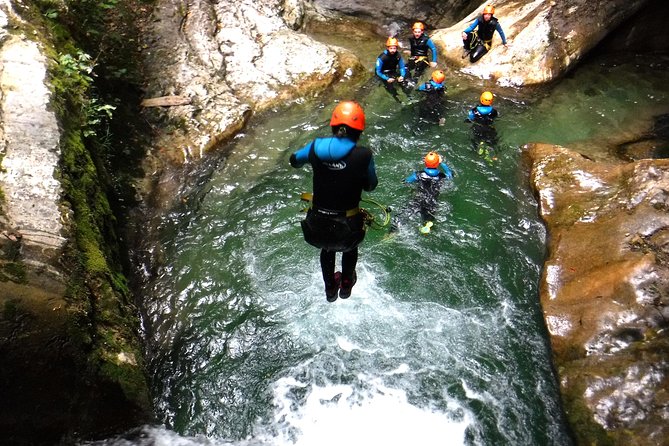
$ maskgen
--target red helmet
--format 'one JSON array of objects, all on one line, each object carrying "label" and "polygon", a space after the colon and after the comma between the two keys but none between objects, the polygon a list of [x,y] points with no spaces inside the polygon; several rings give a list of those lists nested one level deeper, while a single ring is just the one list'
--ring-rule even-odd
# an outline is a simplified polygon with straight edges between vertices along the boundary
[{"label": "red helmet", "polygon": [[423,23],[421,22],[415,22],[412,27],[412,30],[414,30],[418,29],[422,31],[424,31],[425,28]]},{"label": "red helmet", "polygon": [[495,11],[494,6],[489,4],[490,5],[486,5],[483,10],[483,14],[494,14]]},{"label": "red helmet", "polygon": [[389,37],[386,42],[386,47],[390,47],[393,46],[397,47],[398,45],[398,39],[393,37]]},{"label": "red helmet", "polygon": [[365,115],[363,109],[357,102],[351,101],[342,101],[334,108],[329,126],[346,125],[356,130],[363,131],[365,127]]},{"label": "red helmet", "polygon": [[428,168],[436,168],[440,165],[441,159],[440,155],[435,152],[432,151],[427,154],[424,158],[425,166]]},{"label": "red helmet", "polygon": [[441,70],[437,70],[432,73],[432,80],[435,82],[440,84],[441,83],[445,80],[445,73]]}]

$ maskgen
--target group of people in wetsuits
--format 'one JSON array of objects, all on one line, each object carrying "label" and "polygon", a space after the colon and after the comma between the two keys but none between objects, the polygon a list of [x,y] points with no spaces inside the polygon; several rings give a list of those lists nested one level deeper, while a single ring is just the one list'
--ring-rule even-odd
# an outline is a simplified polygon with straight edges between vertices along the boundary
[{"label": "group of people in wetsuits", "polygon": [[[314,139],[289,157],[291,166],[297,168],[310,164],[313,171],[313,193],[310,207],[301,225],[305,241],[320,249],[320,263],[327,302],[349,298],[357,279],[356,270],[358,247],[365,237],[365,215],[359,206],[363,191],[373,191],[378,183],[373,154],[370,149],[358,144],[366,122],[364,110],[356,101],[342,101],[334,108],[330,121],[332,136]],[[398,51],[399,43],[396,37],[387,38],[385,50],[376,61],[376,74],[389,89],[410,79],[417,79],[428,67],[437,68],[437,53],[435,45],[425,33],[425,26],[417,21],[412,28],[410,55],[406,65]],[[428,233],[435,217],[436,202],[443,179],[452,179],[453,173],[437,152],[431,151],[424,158],[424,168],[408,176],[403,182],[419,184],[419,191],[423,196],[421,233]],[[493,32],[497,30],[506,46],[506,38],[493,14],[495,9],[488,5],[480,16],[463,33],[463,44],[473,63],[489,50]],[[487,91],[480,96],[480,104],[469,111],[468,121],[482,127],[490,127],[498,112],[492,107],[493,94]],[[429,81],[417,87],[418,91],[443,94],[445,77],[443,70],[434,70]],[[336,252],[342,252],[341,271],[336,271]]]}]

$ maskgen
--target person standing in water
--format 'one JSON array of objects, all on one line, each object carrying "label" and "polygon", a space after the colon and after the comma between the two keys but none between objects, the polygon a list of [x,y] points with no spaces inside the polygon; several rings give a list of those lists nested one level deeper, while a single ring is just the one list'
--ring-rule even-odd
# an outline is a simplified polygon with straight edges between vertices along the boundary
[{"label": "person standing in water", "polygon": [[398,94],[394,83],[403,83],[407,73],[404,61],[398,51],[398,47],[399,43],[397,38],[389,37],[386,42],[386,49],[377,58],[375,66],[375,72],[377,77],[382,80],[385,88],[391,94],[395,100],[399,101]]},{"label": "person standing in water", "polygon": [[452,180],[453,176],[452,171],[437,152],[431,151],[424,156],[424,169],[418,172],[414,172],[403,181],[406,183],[417,183],[418,187],[414,201],[421,217],[422,222],[420,230],[421,234],[429,234],[436,218],[436,213],[438,206],[438,196],[443,185],[444,179]]},{"label": "person standing in water", "polygon": [[[373,191],[378,183],[373,155],[370,149],[357,144],[365,126],[365,115],[361,106],[353,101],[342,101],[334,109],[330,122],[333,137],[316,138],[290,156],[290,165],[298,169],[309,162],[313,170],[313,195],[312,204],[301,224],[304,237],[309,244],[321,249],[320,261],[327,302],[333,302],[339,297],[343,299],[349,298],[357,279],[356,268],[358,257],[358,246],[365,237],[364,215],[361,211],[359,205],[363,191]],[[337,252],[342,252],[342,265],[341,272],[335,270]]]},{"label": "person standing in water", "polygon": [[441,70],[435,70],[432,74],[430,80],[424,83],[417,88],[425,97],[419,104],[419,115],[420,119],[430,122],[435,122],[442,126],[446,123],[444,115],[445,107],[445,73]]},{"label": "person standing in water", "polygon": [[[417,80],[428,66],[435,68],[437,65],[437,50],[432,40],[424,33],[425,27],[422,22],[415,22],[412,27],[412,37],[409,38],[410,50],[408,51],[410,55],[408,60],[407,69],[409,75],[413,80],[413,82],[417,82]],[[428,53],[430,53],[430,58],[428,61]]]},{"label": "person standing in water", "polygon": [[494,126],[494,121],[498,116],[498,111],[493,107],[494,97],[493,93],[489,91],[484,91],[479,98],[479,105],[470,109],[468,113],[468,117],[466,121],[472,123],[471,138],[473,148],[490,164],[497,159],[494,153],[498,140],[497,132]]}]

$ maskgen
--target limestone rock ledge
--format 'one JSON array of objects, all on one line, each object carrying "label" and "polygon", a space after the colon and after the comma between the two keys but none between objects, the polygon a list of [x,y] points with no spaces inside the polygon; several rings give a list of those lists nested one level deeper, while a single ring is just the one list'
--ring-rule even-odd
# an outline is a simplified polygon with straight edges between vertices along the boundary
[{"label": "limestone rock ledge", "polygon": [[145,89],[147,98],[177,96],[185,99],[181,106],[145,109],[148,119],[155,124],[158,135],[156,146],[171,154],[171,160],[178,164],[200,159],[204,153],[228,139],[243,128],[251,114],[277,105],[281,106],[321,91],[339,80],[363,73],[364,69],[354,55],[344,49],[326,46],[293,29],[302,23],[304,12],[301,2],[272,0],[224,2],[159,0],[153,11],[152,21],[144,36]]},{"label": "limestone rock ledge", "polygon": [[523,149],[531,164],[531,180],[548,233],[548,254],[541,279],[540,296],[566,410],[579,444],[664,445],[669,434],[669,160],[642,160],[631,163],[594,162],[569,149],[543,144],[530,144]]},{"label": "limestone rock ledge", "polygon": [[461,21],[453,26],[433,32],[432,37],[448,67],[455,67],[468,74],[493,81],[502,87],[535,85],[553,81],[572,68],[611,31],[642,8],[650,0],[613,0],[605,2],[593,2],[589,0],[571,0],[567,1],[537,0],[518,2],[514,0],[492,1],[496,9],[495,15],[499,20],[509,43],[508,47],[502,46],[500,36],[495,32],[491,52],[472,65],[467,58],[462,57],[462,31],[482,12],[483,4],[479,6]]}]

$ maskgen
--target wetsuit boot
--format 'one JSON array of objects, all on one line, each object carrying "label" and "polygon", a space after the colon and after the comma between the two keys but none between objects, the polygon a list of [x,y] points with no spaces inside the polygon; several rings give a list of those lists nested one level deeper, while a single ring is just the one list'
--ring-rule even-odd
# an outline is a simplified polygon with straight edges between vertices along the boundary
[{"label": "wetsuit boot", "polygon": [[339,292],[339,297],[343,299],[350,297],[352,291],[352,287],[354,286],[357,281],[357,276],[355,270],[350,278],[342,278],[340,287]]},{"label": "wetsuit boot", "polygon": [[337,299],[337,295],[340,287],[341,281],[341,272],[337,271],[334,275],[334,280],[330,284],[326,283],[325,290],[327,302],[333,302]]}]

